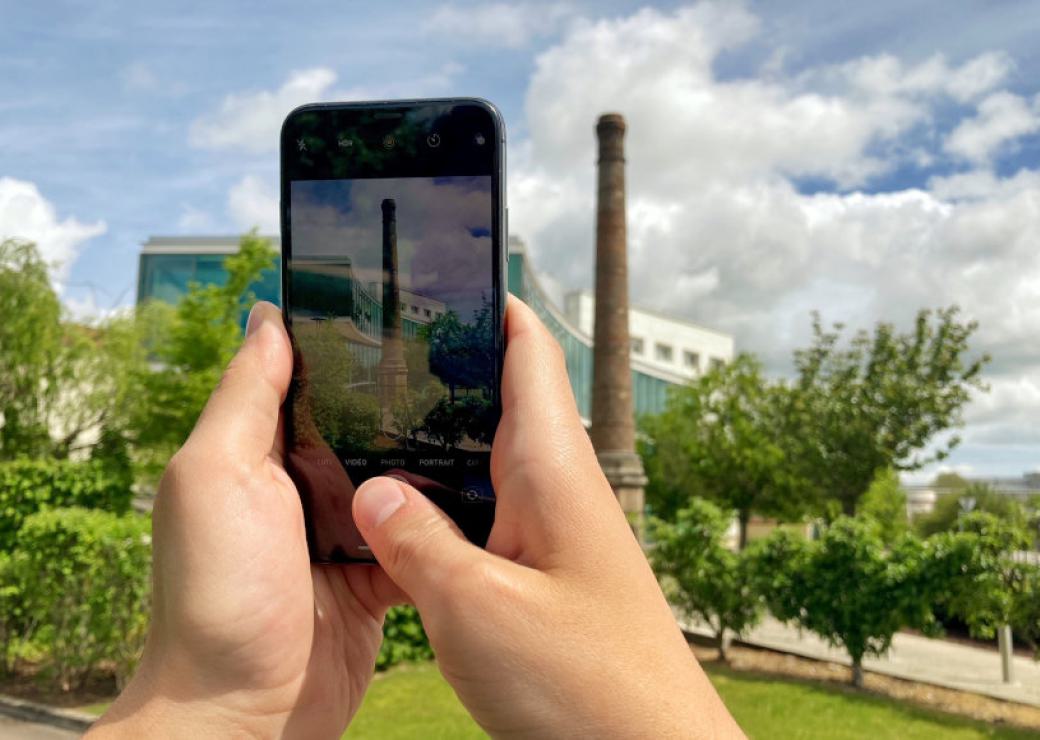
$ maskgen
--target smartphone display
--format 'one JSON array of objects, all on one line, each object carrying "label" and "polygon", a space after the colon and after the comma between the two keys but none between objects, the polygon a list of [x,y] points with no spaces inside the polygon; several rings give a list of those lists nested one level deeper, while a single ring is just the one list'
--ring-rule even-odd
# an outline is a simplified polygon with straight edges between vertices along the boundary
[{"label": "smartphone display", "polygon": [[484,545],[494,518],[494,495],[490,478],[490,449],[500,414],[499,387],[503,351],[504,279],[504,137],[499,115],[483,100],[455,100],[307,105],[291,113],[283,126],[281,144],[282,175],[283,313],[294,347],[294,374],[285,406],[287,467],[302,497],[312,558],[316,562],[372,561],[371,554],[354,525],[351,509],[355,488],[374,475],[394,475],[412,484],[448,514],[472,542]]}]

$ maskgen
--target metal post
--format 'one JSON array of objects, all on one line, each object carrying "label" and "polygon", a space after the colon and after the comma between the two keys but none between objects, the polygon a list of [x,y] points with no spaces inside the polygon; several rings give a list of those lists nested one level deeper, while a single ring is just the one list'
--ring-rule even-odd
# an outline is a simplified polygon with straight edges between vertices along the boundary
[{"label": "metal post", "polygon": [[1001,660],[1003,683],[1014,683],[1012,630],[1010,625],[1006,624],[998,627],[998,644]]}]

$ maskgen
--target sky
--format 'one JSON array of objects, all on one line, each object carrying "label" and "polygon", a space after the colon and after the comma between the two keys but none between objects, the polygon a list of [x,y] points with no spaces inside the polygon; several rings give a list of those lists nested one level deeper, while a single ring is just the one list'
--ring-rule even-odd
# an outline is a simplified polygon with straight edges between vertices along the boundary
[{"label": "sky", "polygon": [[971,402],[961,445],[944,467],[975,476],[1015,475],[1040,468],[1040,200],[1040,6],[1035,2],[878,2],[853,4],[826,1],[661,3],[603,2],[478,3],[14,2],[0,1],[0,235],[34,239],[50,262],[65,305],[76,316],[98,315],[133,302],[140,244],[153,234],[234,234],[254,226],[277,233],[277,132],[284,115],[297,104],[321,100],[461,95],[485,96],[501,108],[508,130],[510,227],[528,244],[532,262],[555,294],[592,285],[595,119],[606,110],[626,115],[631,293],[634,302],[734,334],[738,349],[757,353],[778,377],[791,372],[791,350],[809,340],[811,311],[858,328],[883,320],[907,327],[918,309],[956,304],[979,325],[975,347],[994,356],[986,374],[991,389]]},{"label": "sky", "polygon": [[492,182],[490,176],[430,178],[379,178],[352,180],[314,180],[293,182],[291,198],[294,260],[312,257],[345,256],[351,259],[353,274],[363,283],[383,283],[382,204],[387,197],[395,201],[397,249],[400,287],[441,302],[464,322],[470,322],[492,294],[493,250],[490,234],[492,225]]}]

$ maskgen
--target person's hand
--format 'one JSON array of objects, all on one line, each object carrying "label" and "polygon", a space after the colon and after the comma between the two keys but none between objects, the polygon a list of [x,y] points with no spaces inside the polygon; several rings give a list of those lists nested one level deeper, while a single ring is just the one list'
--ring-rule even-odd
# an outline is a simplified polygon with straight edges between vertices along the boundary
[{"label": "person's hand", "polygon": [[360,486],[354,498],[354,518],[380,564],[418,607],[442,672],[479,724],[495,737],[726,737],[742,735],[693,657],[640,548],[600,468],[576,409],[560,347],[526,306],[512,298],[507,315],[507,347],[502,388],[503,414],[493,445],[492,476],[498,501],[494,526],[485,552],[466,541],[449,519],[411,486],[390,478],[375,478]]},{"label": "person's hand", "polygon": [[126,690],[96,727],[93,734],[126,737],[236,736],[338,738],[359,706],[373,672],[386,606],[400,602],[403,596],[378,566],[310,566],[300,497],[284,469],[279,414],[291,375],[292,353],[279,311],[272,304],[258,303],[251,312],[246,339],[208,403],[188,441],[168,464],[153,511],[154,588],[152,625],[141,666]]}]

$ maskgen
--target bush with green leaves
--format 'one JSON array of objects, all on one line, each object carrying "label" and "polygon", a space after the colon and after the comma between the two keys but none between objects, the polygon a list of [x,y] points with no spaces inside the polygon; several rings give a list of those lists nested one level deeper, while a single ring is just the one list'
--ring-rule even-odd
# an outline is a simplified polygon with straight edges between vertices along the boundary
[{"label": "bush with green leaves", "polygon": [[382,644],[377,657],[376,670],[385,670],[401,662],[429,660],[434,657],[426,634],[417,611],[411,606],[400,606],[389,609],[385,618],[383,630],[384,635]]},{"label": "bush with green leaves", "polygon": [[886,653],[896,632],[905,628],[917,628],[934,635],[939,629],[932,613],[930,593],[920,591],[921,573],[929,567],[928,555],[921,541],[911,536],[903,537],[890,548],[886,548],[875,522],[841,516],[822,532],[820,539],[811,542],[798,539],[787,533],[777,533],[753,548],[755,580],[771,612],[779,619],[815,633],[832,645],[844,648],[853,660],[853,684],[862,686],[862,660],[866,655],[880,656]]},{"label": "bush with green leaves", "polygon": [[752,560],[747,550],[736,552],[726,547],[723,542],[730,520],[718,507],[703,499],[693,498],[676,514],[674,522],[650,519],[650,529],[654,545],[650,555],[651,563],[672,603],[711,628],[721,657],[725,661],[725,639],[727,632],[742,635],[760,620],[763,610],[762,599],[752,588],[751,568]]},{"label": "bush with green leaves", "polygon": [[0,463],[0,551],[10,551],[16,544],[16,535],[27,517],[41,510],[73,506],[104,510],[120,514],[129,511],[132,497],[129,478],[125,471],[115,468],[102,460],[78,462],[50,459],[20,459]]},{"label": "bush with green leaves", "polygon": [[134,668],[146,638],[150,597],[151,526],[149,517],[133,514],[118,514],[81,508],[62,508],[37,512],[27,517],[18,534],[18,546],[0,565],[0,603],[4,623],[17,639],[42,658],[46,669],[64,691],[78,687],[93,673],[101,668],[113,670],[120,688]]}]

